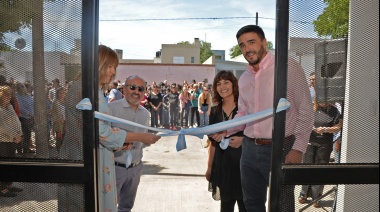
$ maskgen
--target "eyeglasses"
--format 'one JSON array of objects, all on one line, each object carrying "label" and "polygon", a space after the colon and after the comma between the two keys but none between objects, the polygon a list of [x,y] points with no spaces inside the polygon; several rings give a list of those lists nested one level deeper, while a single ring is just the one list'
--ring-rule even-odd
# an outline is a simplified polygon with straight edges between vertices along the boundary
[{"label": "eyeglasses", "polygon": [[132,91],[136,90],[136,87],[140,93],[141,92],[145,91],[145,87],[143,86],[137,86],[134,84],[129,84],[131,85],[126,85],[124,86],[129,86],[130,90],[134,90]]}]

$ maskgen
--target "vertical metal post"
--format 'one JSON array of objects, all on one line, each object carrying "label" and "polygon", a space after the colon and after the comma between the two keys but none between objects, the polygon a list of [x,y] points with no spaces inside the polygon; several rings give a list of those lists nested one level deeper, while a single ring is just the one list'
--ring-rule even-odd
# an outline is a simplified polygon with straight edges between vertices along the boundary
[{"label": "vertical metal post", "polygon": [[85,185],[85,210],[89,212],[94,212],[99,211],[98,206],[98,179],[97,158],[98,152],[97,125],[92,112],[97,109],[98,95],[97,97],[98,85],[98,58],[97,54],[98,50],[98,34],[99,12],[99,0],[83,0],[82,29],[82,39],[81,37],[82,45],[81,57],[82,71],[82,94],[83,98],[88,98],[91,100],[93,107],[93,111],[83,111],[83,144],[84,166],[87,179]]},{"label": "vertical metal post", "polygon": [[256,12],[256,26],[258,26],[258,12]]},{"label": "vertical metal post", "polygon": [[[276,38],[275,73],[274,108],[276,108],[280,98],[286,98],[287,90],[288,55],[288,45],[289,23],[289,0],[277,0],[276,11]],[[283,145],[285,134],[285,130],[286,112],[276,113],[274,112],[274,125],[272,137],[273,141],[271,169],[270,184],[270,195],[268,207],[269,206],[268,212],[277,212],[281,211],[280,204],[280,197],[282,185],[282,165]]]}]

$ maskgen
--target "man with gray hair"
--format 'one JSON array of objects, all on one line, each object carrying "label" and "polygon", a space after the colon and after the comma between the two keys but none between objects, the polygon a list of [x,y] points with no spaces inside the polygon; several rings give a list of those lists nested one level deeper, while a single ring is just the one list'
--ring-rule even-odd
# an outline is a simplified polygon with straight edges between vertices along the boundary
[{"label": "man with gray hair", "polygon": [[[114,152],[115,160],[116,179],[118,200],[118,212],[130,212],[133,207],[143,167],[142,160],[143,153],[142,149],[147,145],[141,142],[136,141],[126,145]],[[148,126],[150,116],[148,111],[139,104],[145,92],[145,80],[144,80],[138,76],[130,76],[125,80],[124,90],[125,98],[111,102],[109,105],[110,115],[117,117],[143,125]],[[147,130],[141,128],[112,123],[112,127],[117,127],[129,132],[141,133],[141,136],[146,136]],[[132,156],[132,163],[129,165],[124,162],[127,161],[127,150],[131,150]]]}]

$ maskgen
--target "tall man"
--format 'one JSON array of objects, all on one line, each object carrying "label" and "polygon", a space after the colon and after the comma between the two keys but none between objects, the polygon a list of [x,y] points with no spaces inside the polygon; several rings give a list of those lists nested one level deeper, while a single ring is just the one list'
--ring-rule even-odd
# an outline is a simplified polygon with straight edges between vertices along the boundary
[{"label": "tall man", "polygon": [[[133,207],[143,167],[142,160],[143,152],[142,150],[146,145],[141,142],[135,142],[131,143],[114,152],[115,158],[116,180],[118,200],[118,212],[130,212]],[[143,125],[148,126],[149,122],[149,112],[139,104],[145,92],[145,81],[141,78],[137,76],[131,76],[126,79],[124,89],[125,98],[109,103],[110,114],[117,117]],[[113,127],[118,127],[127,131],[141,133],[141,137],[146,136],[147,129],[144,129],[117,124],[112,124]],[[126,150],[131,150],[132,156],[132,161],[131,165],[126,165],[128,155],[127,155]]]},{"label": "tall man", "polygon": [[[270,52],[267,52],[266,47],[267,42],[263,31],[259,26],[249,25],[240,29],[236,36],[239,45],[245,58],[249,64],[246,70],[240,78],[239,85],[238,113],[235,118],[255,113],[273,107],[274,92],[275,58]],[[241,159],[241,172],[244,200],[246,207],[249,212],[266,212],[265,205],[267,194],[267,188],[269,184],[269,177],[271,158],[273,118],[271,117],[244,126],[243,152]],[[286,113],[286,137],[284,141],[284,162],[288,164],[301,163],[303,154],[306,150],[312,127],[312,108],[309,90],[304,72],[300,65],[293,60],[289,60],[287,98],[291,105],[290,109]],[[285,186],[281,195],[282,200],[281,205],[282,211],[294,212],[294,186]],[[227,134],[232,133],[228,130]]]}]

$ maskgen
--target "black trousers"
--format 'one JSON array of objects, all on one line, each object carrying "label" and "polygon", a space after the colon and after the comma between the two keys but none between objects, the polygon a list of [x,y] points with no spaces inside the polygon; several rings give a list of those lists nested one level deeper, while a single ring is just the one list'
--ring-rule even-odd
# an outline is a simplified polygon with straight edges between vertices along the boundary
[{"label": "black trousers", "polygon": [[198,126],[200,126],[200,117],[198,109],[198,107],[191,107],[191,113],[190,122],[190,126],[193,126],[194,124],[194,113],[196,116]]},{"label": "black trousers", "polygon": [[29,152],[29,144],[31,139],[31,135],[33,127],[34,122],[33,119],[28,119],[20,117],[19,119],[21,124],[23,135],[23,141],[17,145],[17,149],[18,153],[21,153],[23,150],[23,153],[25,153]]},{"label": "black trousers", "polygon": [[[303,162],[305,164],[328,164],[330,159],[331,152],[333,151],[333,141],[326,141],[322,142],[310,142],[304,155]],[[321,196],[323,193],[324,186],[322,185],[303,185],[302,188],[300,195],[305,196],[303,197],[311,196],[313,200],[314,200]]]},{"label": "black trousers", "polygon": [[[16,143],[10,142],[1,142],[0,140],[0,157],[8,158],[10,157],[14,157],[15,155],[16,147]],[[0,182],[0,191],[9,187],[12,183],[13,182]]]},{"label": "black trousers", "polygon": [[239,212],[247,212],[247,209],[245,208],[244,201],[242,200],[235,200],[233,201],[221,201],[221,212],[234,212],[235,204],[237,202],[239,210]]}]

